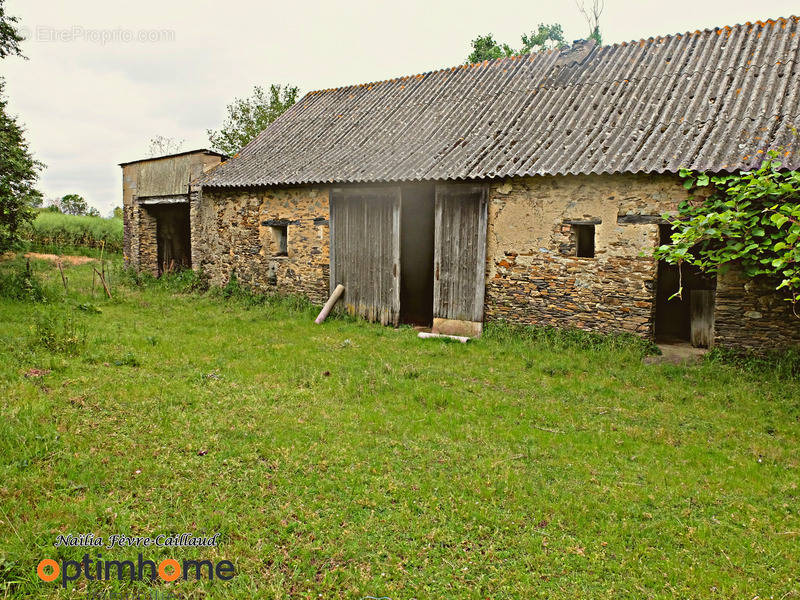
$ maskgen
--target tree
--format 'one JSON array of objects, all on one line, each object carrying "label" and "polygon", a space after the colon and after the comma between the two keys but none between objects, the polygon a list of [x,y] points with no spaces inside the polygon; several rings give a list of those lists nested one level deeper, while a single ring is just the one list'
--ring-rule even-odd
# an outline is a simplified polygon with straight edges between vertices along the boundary
[{"label": "tree", "polygon": [[566,46],[561,25],[556,23],[548,25],[540,23],[536,31],[521,36],[522,46],[517,50],[505,43],[501,44],[495,41],[491,33],[476,38],[471,41],[472,51],[467,58],[467,63],[472,63],[515,55],[524,54],[555,48],[561,48]]},{"label": "tree", "polygon": [[48,198],[44,200],[43,205],[41,210],[45,212],[59,213],[61,212],[60,205],[60,198]]},{"label": "tree", "polygon": [[70,215],[84,215],[88,214],[89,207],[85,199],[77,194],[69,194],[62,197],[59,204],[62,213]]},{"label": "tree", "polygon": [[118,206],[113,209],[111,217],[112,218],[122,219],[123,217],[123,208]]},{"label": "tree", "polygon": [[493,39],[493,34],[490,33],[482,36],[479,36],[471,41],[472,52],[467,56],[467,63],[474,63],[481,62],[485,60],[491,60],[515,54],[515,51],[507,44],[499,44]]},{"label": "tree", "polygon": [[[33,206],[41,204],[41,193],[34,187],[43,164],[35,160],[29,150],[23,128],[14,117],[7,113],[7,101],[4,95],[5,80],[0,77],[0,252],[8,249],[19,237],[19,229],[34,218]],[[6,15],[3,5],[4,1],[0,0],[0,60],[10,56],[23,56],[19,44],[23,39],[16,26],[18,18]]]},{"label": "tree", "polygon": [[259,86],[255,86],[251,97],[243,99],[237,98],[227,107],[227,118],[219,130],[206,130],[212,148],[220,152],[230,155],[236,154],[296,102],[299,90],[297,86],[272,84],[267,91]]},{"label": "tree", "polygon": [[575,0],[577,6],[589,26],[589,30],[588,39],[594,39],[598,46],[602,45],[602,36],[600,31],[599,22],[600,17],[604,9],[605,0],[592,0],[592,5],[590,9],[586,8],[584,0]]},{"label": "tree", "polygon": [[15,17],[6,15],[3,5],[4,0],[0,0],[0,59],[10,56],[18,56],[23,57],[19,43],[24,39],[15,26],[19,20]]},{"label": "tree", "polygon": [[43,165],[32,157],[25,139],[23,128],[17,123],[15,118],[7,114],[7,102],[4,96],[4,81],[0,78],[0,252],[9,249],[18,239],[19,231],[23,224],[32,220],[35,215],[32,207],[41,203],[42,195],[34,186]]},{"label": "tree", "polygon": [[564,37],[562,25],[555,23],[549,25],[543,24],[539,24],[536,32],[532,32],[528,35],[522,35],[522,41],[523,45],[519,53],[524,54],[557,48],[563,48],[567,46]]},{"label": "tree", "polygon": [[181,149],[186,140],[179,139],[160,135],[156,135],[150,139],[149,157],[155,157],[178,153]]},{"label": "tree", "polygon": [[[787,299],[795,305],[800,301],[800,171],[783,171],[775,153],[771,153],[757,171],[717,176],[685,170],[680,171],[685,187],[693,193],[703,192],[699,198],[691,197],[679,206],[679,216],[669,219],[674,228],[670,243],[660,246],[655,252],[655,257],[680,266],[683,262],[694,265],[707,273],[721,272],[738,263],[746,277],[770,280],[777,289],[785,291]],[[679,287],[676,296],[683,291]]]}]

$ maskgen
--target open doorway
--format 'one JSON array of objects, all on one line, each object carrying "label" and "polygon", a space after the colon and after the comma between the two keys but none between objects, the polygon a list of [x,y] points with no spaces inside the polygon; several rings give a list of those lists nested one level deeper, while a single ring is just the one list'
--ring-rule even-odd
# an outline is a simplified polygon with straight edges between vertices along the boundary
[{"label": "open doorway", "polygon": [[189,207],[188,203],[154,205],[149,208],[156,220],[158,274],[169,272],[191,267],[190,225],[189,216]]},{"label": "open doorway", "polygon": [[433,319],[434,208],[435,196],[435,187],[431,184],[404,185],[401,190],[400,251],[401,264],[400,275],[400,323],[431,327]]},{"label": "open doorway", "polygon": [[[679,270],[678,266],[659,261],[657,275],[655,330],[656,341],[663,343],[689,343],[693,346],[709,348],[713,341],[713,319],[716,277],[703,274],[696,266],[684,264]],[[660,225],[660,244],[669,243],[672,230],[671,225]],[[673,296],[682,287],[681,297]]]}]

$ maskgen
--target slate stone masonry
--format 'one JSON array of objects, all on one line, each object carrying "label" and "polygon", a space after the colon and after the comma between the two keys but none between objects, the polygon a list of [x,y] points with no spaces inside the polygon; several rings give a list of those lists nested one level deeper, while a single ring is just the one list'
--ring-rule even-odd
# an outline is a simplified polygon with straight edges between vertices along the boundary
[{"label": "slate stone masonry", "polygon": [[[660,243],[658,229],[665,213],[674,213],[686,194],[678,178],[670,175],[595,175],[518,178],[493,183],[490,188],[485,319],[607,332],[628,332],[650,338],[654,336],[655,300],[658,268],[651,251]],[[715,311],[715,344],[761,350],[800,346],[800,321],[770,283],[744,279],[735,269],[718,277]],[[571,223],[595,223],[595,258],[576,258]]]},{"label": "slate stone masonry", "polygon": [[[616,175],[518,178],[491,184],[490,197],[485,316],[488,321],[501,319],[519,323],[576,328],[604,332],[626,332],[652,337],[657,263],[648,255],[658,242],[658,226],[652,223],[636,224],[618,223],[619,215],[634,216],[633,221],[659,219],[661,214],[675,210],[686,192],[679,183],[667,177],[627,176]],[[589,258],[577,257],[573,227],[577,224],[592,224],[595,229],[595,257]]]},{"label": "slate stone masonry", "polygon": [[[241,284],[261,292],[279,292],[303,295],[316,303],[323,304],[329,293],[329,216],[327,188],[299,187],[231,191],[208,188],[193,194],[190,212],[192,231],[192,264],[206,271],[213,285],[225,285],[233,272]],[[287,226],[287,256],[280,256],[270,225],[277,223]]]}]

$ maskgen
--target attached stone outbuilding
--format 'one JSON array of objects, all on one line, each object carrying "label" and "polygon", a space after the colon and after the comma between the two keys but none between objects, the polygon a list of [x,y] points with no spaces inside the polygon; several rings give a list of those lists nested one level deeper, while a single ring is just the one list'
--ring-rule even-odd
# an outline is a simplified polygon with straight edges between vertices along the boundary
[{"label": "attached stone outbuilding", "polygon": [[780,151],[785,168],[800,169],[796,131],[800,121],[800,27],[794,17],[599,47],[579,41],[571,49],[494,60],[378,82],[310,92],[232,159],[204,175],[192,204],[192,264],[223,285],[234,272],[240,282],[258,290],[300,293],[320,304],[339,282],[347,287],[342,304],[350,312],[388,324],[421,324],[445,333],[478,334],[485,319],[609,332],[630,332],[644,337],[759,348],[800,346],[800,323],[787,303],[766,283],[741,278],[735,270],[715,278],[684,270],[684,300],[668,299],[678,287],[675,268],[652,259],[652,252],[671,232],[663,217],[688,198],[677,172],[682,168],[718,173],[745,171],[759,166],[768,150]]},{"label": "attached stone outbuilding", "polygon": [[120,163],[123,179],[124,255],[126,264],[138,270],[159,276],[163,271],[192,267],[190,197],[193,182],[197,180],[210,169],[224,161],[227,157],[219,153],[202,149]]}]

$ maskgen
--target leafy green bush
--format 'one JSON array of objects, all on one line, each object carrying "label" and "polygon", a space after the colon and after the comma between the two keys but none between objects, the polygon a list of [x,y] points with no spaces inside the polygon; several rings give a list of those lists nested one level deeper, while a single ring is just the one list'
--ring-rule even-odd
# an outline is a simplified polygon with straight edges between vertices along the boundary
[{"label": "leafy green bush", "polygon": [[241,302],[246,306],[255,306],[265,304],[270,300],[268,296],[254,292],[241,285],[234,270],[231,274],[227,283],[221,287],[214,287],[209,289],[211,297],[217,297],[225,300]]},{"label": "leafy green bush", "polygon": [[31,347],[41,347],[55,353],[61,353],[71,355],[75,355],[85,348],[87,335],[86,328],[72,316],[50,311],[38,313],[35,318],[31,328],[29,343]]},{"label": "leafy green bush", "polygon": [[672,264],[688,263],[697,266],[705,273],[715,273],[737,262],[748,277],[763,277],[772,280],[776,288],[786,293],[786,299],[796,304],[800,301],[800,172],[784,170],[773,151],[757,171],[715,176],[683,169],[679,174],[684,180],[684,187],[691,192],[706,191],[698,198],[691,197],[679,206],[679,215],[669,220],[674,228],[670,243],[660,246],[655,252],[655,256]]},{"label": "leafy green bush", "polygon": [[235,272],[232,272],[227,283],[216,292],[223,298],[227,300],[231,299],[240,300],[248,300],[249,292],[242,287]]},{"label": "leafy green bush", "polygon": [[100,248],[104,240],[106,252],[122,253],[123,237],[123,223],[121,219],[113,218],[109,219],[93,216],[76,216],[47,211],[40,211],[34,221],[24,228],[22,234],[23,238],[33,244],[58,248],[66,246]]},{"label": "leafy green bush", "polygon": [[191,269],[185,269],[164,273],[158,278],[149,273],[138,272],[135,268],[125,266],[121,263],[116,263],[114,273],[117,281],[131,287],[141,288],[146,287],[164,290],[173,293],[189,294],[194,293],[203,293],[209,290],[209,278],[203,271],[195,271]]},{"label": "leafy green bush", "polygon": [[34,302],[41,302],[46,299],[46,295],[41,283],[34,273],[30,266],[30,262],[24,265],[20,264],[14,268],[9,272],[0,272],[0,297],[8,298],[14,300]]}]

